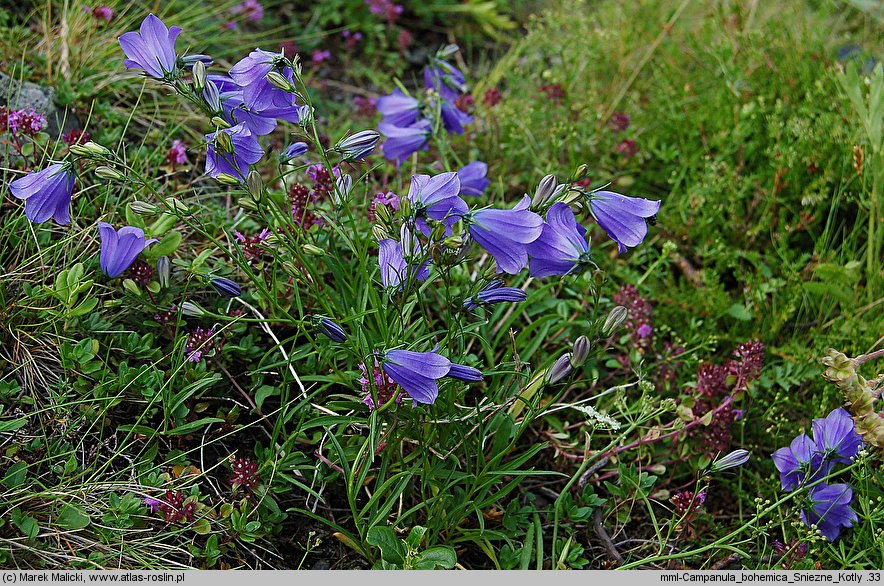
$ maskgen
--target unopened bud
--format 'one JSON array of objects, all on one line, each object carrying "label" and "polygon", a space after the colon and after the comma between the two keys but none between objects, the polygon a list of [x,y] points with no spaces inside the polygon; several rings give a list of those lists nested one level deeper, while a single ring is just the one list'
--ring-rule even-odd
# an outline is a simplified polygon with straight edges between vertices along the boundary
[{"label": "unopened bud", "polygon": [[216,150],[220,152],[230,154],[234,152],[235,148],[229,133],[222,131],[218,131],[215,135],[214,142]]},{"label": "unopened bud", "polygon": [[130,209],[135,213],[141,215],[154,215],[160,212],[162,210],[157,206],[151,203],[135,200],[128,204]]},{"label": "unopened bud", "polygon": [[332,340],[339,343],[346,342],[347,336],[342,327],[328,318],[322,318],[318,325],[318,329],[325,335]]},{"label": "unopened bud", "polygon": [[223,129],[227,129],[231,127],[231,124],[222,118],[218,116],[213,116],[210,121],[215,127]]},{"label": "unopened bud", "polygon": [[175,198],[167,198],[164,203],[165,203],[169,211],[170,212],[177,215],[190,215],[190,210],[188,206],[179,200]]},{"label": "unopened bud", "polygon": [[726,455],[718,459],[713,462],[710,470],[713,472],[719,472],[741,466],[747,462],[750,458],[750,454],[747,450],[741,449],[733,451]]},{"label": "unopened bud", "polygon": [[411,217],[412,213],[412,206],[411,202],[409,198],[400,198],[399,208],[399,212],[401,216],[406,218]]},{"label": "unopened bud", "polygon": [[379,224],[375,224],[372,228],[372,234],[376,241],[380,242],[382,240],[389,238],[389,234],[385,228]]},{"label": "unopened bud", "polygon": [[239,198],[237,201],[237,205],[241,208],[245,210],[252,211],[258,211],[259,209],[257,203],[250,196],[245,198]]},{"label": "unopened bud", "polygon": [[569,352],[561,356],[550,368],[547,372],[545,379],[548,384],[555,384],[567,377],[572,371],[572,367],[570,363],[571,356]]},{"label": "unopened bud", "polygon": [[70,151],[78,156],[93,157],[108,157],[112,154],[110,150],[103,146],[93,141],[88,141],[88,142],[71,146]]},{"label": "unopened bud", "polygon": [[265,77],[266,80],[279,89],[288,92],[294,92],[296,89],[289,80],[285,78],[282,74],[275,70],[269,72]]},{"label": "unopened bud", "polygon": [[364,130],[340,140],[334,148],[334,150],[342,155],[343,160],[348,161],[358,161],[362,159],[373,151],[377,145],[380,139],[379,133],[373,130]]},{"label": "unopened bud", "polygon": [[314,245],[310,244],[303,244],[302,249],[309,254],[316,256],[322,256],[326,254],[325,250]]},{"label": "unopened bud", "polygon": [[216,113],[221,111],[220,91],[217,85],[212,81],[207,81],[202,91],[202,96],[203,100],[211,112]]},{"label": "unopened bud", "polygon": [[539,208],[551,201],[559,186],[558,182],[555,176],[551,174],[547,175],[541,180],[536,189],[531,203],[532,207]]},{"label": "unopened bud", "polygon": [[185,301],[181,306],[181,311],[183,315],[193,317],[201,317],[206,315],[206,311],[200,306],[196,303],[188,301]]},{"label": "unopened bud", "polygon": [[170,284],[171,268],[170,259],[166,256],[162,256],[157,260],[156,267],[156,274],[160,287],[164,288],[168,288]]},{"label": "unopened bud", "polygon": [[588,166],[585,164],[581,164],[575,171],[573,176],[573,180],[578,181],[586,177],[588,170]]},{"label": "unopened bud", "polygon": [[446,225],[442,222],[438,222],[434,227],[431,233],[431,242],[437,242],[443,238],[447,229]]},{"label": "unopened bud", "polygon": [[390,212],[388,207],[383,203],[377,203],[374,208],[374,213],[377,218],[382,222],[386,224],[392,222],[392,216]]},{"label": "unopened bud", "polygon": [[314,117],[313,112],[313,108],[309,105],[306,104],[297,108],[298,115],[298,124],[304,127],[309,126],[313,121]]},{"label": "unopened bud", "polygon": [[202,91],[206,86],[206,66],[202,61],[198,60],[193,63],[192,74],[194,90],[198,93]]},{"label": "unopened bud", "polygon": [[459,249],[465,244],[465,239],[463,235],[453,235],[444,239],[445,246],[451,249]]},{"label": "unopened bud", "polygon": [[665,465],[661,464],[653,464],[646,470],[657,476],[661,476],[661,475],[665,474],[667,469]]},{"label": "unopened bud", "polygon": [[571,359],[570,364],[571,362],[572,367],[576,368],[582,365],[587,359],[591,346],[590,340],[585,336],[582,335],[575,340],[572,350]]},{"label": "unopened bud", "polygon": [[415,251],[415,239],[410,229],[407,225],[403,224],[400,229],[400,239],[403,256],[407,258],[411,257]]},{"label": "unopened bud", "polygon": [[339,206],[346,202],[352,190],[353,184],[353,180],[349,174],[344,174],[337,178],[335,188],[333,194],[333,200],[335,204]]},{"label": "unopened bud", "polygon": [[210,285],[221,295],[225,297],[232,298],[238,297],[241,295],[242,291],[241,287],[233,281],[225,278],[214,278],[210,280]]},{"label": "unopened bud", "polygon": [[626,308],[618,305],[611,310],[604,323],[602,330],[603,335],[606,337],[610,337],[619,327],[628,316],[628,312]]},{"label": "unopened bud", "polygon": [[262,197],[264,188],[264,183],[260,174],[255,170],[251,170],[246,179],[246,186],[250,195],[254,198],[255,201],[260,201]]},{"label": "unopened bud", "polygon": [[230,174],[224,173],[220,173],[214,177],[218,182],[224,185],[232,186],[236,186],[241,184],[240,179]]},{"label": "unopened bud", "polygon": [[99,177],[105,179],[117,180],[121,180],[125,179],[125,175],[114,169],[110,167],[106,166],[98,166],[95,170],[95,174]]}]

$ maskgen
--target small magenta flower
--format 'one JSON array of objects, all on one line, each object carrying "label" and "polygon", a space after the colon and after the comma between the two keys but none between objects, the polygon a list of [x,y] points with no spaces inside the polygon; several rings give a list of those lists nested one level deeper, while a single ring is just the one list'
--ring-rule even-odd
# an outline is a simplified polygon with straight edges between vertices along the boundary
[{"label": "small magenta flower", "polygon": [[172,144],[166,158],[168,163],[173,166],[180,165],[187,163],[187,157],[186,148],[183,141],[179,139],[175,139]]},{"label": "small magenta flower", "polygon": [[572,210],[567,204],[559,202],[550,206],[540,237],[528,245],[527,249],[531,258],[529,268],[531,276],[538,277],[568,274],[589,262],[589,246],[585,236],[587,230],[577,222]]},{"label": "small magenta flower", "polygon": [[527,300],[527,294],[521,289],[514,287],[503,287],[503,281],[498,280],[494,280],[487,285],[475,295],[469,297],[464,301],[463,305],[466,310],[471,311],[480,306],[511,302],[518,303]]},{"label": "small magenta flower", "polygon": [[857,455],[863,444],[861,436],[855,430],[854,421],[849,412],[842,408],[834,409],[826,418],[812,420],[813,434],[815,447],[823,456],[826,461],[848,463]]},{"label": "small magenta flower", "polygon": [[308,151],[308,145],[304,142],[297,142],[290,145],[285,149],[280,157],[280,159],[284,162],[300,156],[304,154]]},{"label": "small magenta flower", "polygon": [[[265,155],[256,138],[244,125],[240,124],[228,129],[223,129],[205,136],[208,146],[206,161],[206,176],[215,177],[223,173],[228,174],[242,181],[249,171],[249,165],[256,163]],[[218,141],[220,134],[225,134],[232,147],[232,152],[225,152],[222,146],[228,140]]]},{"label": "small magenta flower", "polygon": [[264,13],[264,9],[260,2],[256,0],[246,0],[230,9],[231,14],[242,14],[249,20],[255,22],[262,20]]},{"label": "small magenta flower", "polygon": [[829,484],[822,483],[810,489],[805,508],[800,515],[801,520],[808,526],[816,525],[824,537],[829,541],[834,541],[839,535],[842,527],[849,528],[859,519],[850,505],[853,495],[851,488],[845,484]]},{"label": "small magenta flower", "polygon": [[156,513],[159,509],[163,502],[163,501],[156,499],[152,497],[148,496],[143,499],[144,505],[149,509],[151,513]]},{"label": "small magenta flower", "polygon": [[459,195],[466,196],[481,196],[492,182],[486,177],[488,168],[486,163],[479,161],[473,161],[456,172],[460,181],[460,191]]},{"label": "small magenta flower", "polygon": [[467,214],[464,218],[468,223],[470,236],[491,255],[495,258],[499,270],[511,274],[516,274],[528,264],[527,245],[535,241],[542,233],[543,219],[529,209],[531,198],[526,196],[511,210],[492,209],[488,208]]},{"label": "small magenta flower", "polygon": [[590,194],[589,199],[590,211],[598,223],[617,244],[619,252],[626,252],[628,248],[638,246],[644,239],[648,231],[646,219],[656,215],[660,208],[660,201],[654,201],[641,198],[630,197],[608,191],[600,191]]},{"label": "small magenta flower", "polygon": [[399,384],[416,403],[433,404],[438,396],[437,380],[447,376],[471,382],[483,380],[482,372],[472,367],[451,363],[451,361],[435,352],[416,352],[404,350],[391,350],[384,355],[382,361],[382,367],[392,380]]},{"label": "small magenta flower", "polygon": [[399,288],[407,279],[412,278],[416,281],[425,281],[429,276],[429,262],[425,262],[416,270],[410,266],[404,257],[402,243],[389,238],[379,241],[379,261],[382,285],[386,288]]},{"label": "small magenta flower", "polygon": [[156,238],[145,240],[144,233],[140,228],[128,226],[120,228],[119,232],[106,222],[99,222],[98,225],[101,242],[100,249],[100,266],[103,273],[111,278],[115,278],[123,274],[130,266],[141,252],[152,243],[157,242]]},{"label": "small magenta flower", "polygon": [[39,224],[47,220],[51,217],[58,223],[63,225],[70,224],[70,209],[74,180],[70,165],[66,163],[54,163],[40,171],[33,172],[10,183],[10,191],[14,197],[25,201],[25,216],[33,223]]},{"label": "small magenta flower", "polygon": [[175,73],[176,69],[176,61],[175,42],[182,29],[176,26],[168,28],[160,19],[153,14],[149,14],[143,21],[140,28],[140,32],[126,32],[118,39],[121,47],[127,57],[123,64],[128,68],[141,68],[149,75],[157,79],[162,79]]},{"label": "small magenta flower", "polygon": [[233,281],[225,278],[214,278],[210,280],[211,286],[221,295],[225,297],[232,298],[239,297],[242,292],[241,287]]},{"label": "small magenta flower", "polygon": [[405,94],[400,89],[395,89],[391,94],[378,98],[375,104],[376,109],[383,115],[383,122],[398,127],[406,127],[416,122],[420,113],[420,103],[417,99]]},{"label": "small magenta flower", "polygon": [[380,135],[375,130],[364,130],[349,136],[339,141],[334,150],[341,154],[344,161],[357,161],[361,160],[374,151],[380,139]]},{"label": "small magenta flower", "polygon": [[419,150],[425,150],[431,135],[431,124],[428,120],[422,119],[406,127],[401,127],[385,122],[381,122],[378,127],[380,131],[387,139],[382,146],[382,151],[386,159],[400,163]]},{"label": "small magenta flower", "polygon": [[334,342],[342,343],[346,341],[347,337],[346,333],[340,325],[327,318],[322,318],[319,322],[318,327],[321,333],[322,333]]}]

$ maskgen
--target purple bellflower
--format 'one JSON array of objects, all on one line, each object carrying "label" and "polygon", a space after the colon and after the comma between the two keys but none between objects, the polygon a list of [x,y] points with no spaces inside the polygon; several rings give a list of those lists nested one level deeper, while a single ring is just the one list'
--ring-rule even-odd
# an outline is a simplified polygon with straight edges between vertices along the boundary
[{"label": "purple bellflower", "polygon": [[308,145],[304,142],[295,142],[287,147],[280,156],[283,161],[287,161],[293,158],[298,157],[304,154],[308,151]]},{"label": "purple bellflower", "polygon": [[[827,475],[831,469],[831,463],[823,466],[822,457],[816,451],[816,447],[812,439],[805,434],[801,434],[792,441],[789,447],[780,448],[772,454],[772,458],[777,469],[780,473],[782,488],[786,490],[790,490],[804,484],[808,480],[812,480]],[[815,474],[811,477],[812,470],[819,470]]]},{"label": "purple bellflower", "polygon": [[[228,129],[223,129],[211,134],[206,135],[208,146],[206,161],[206,174],[211,177],[215,177],[222,173],[234,176],[242,181],[249,171],[249,165],[256,163],[262,158],[264,153],[255,137],[244,125],[240,124]],[[228,135],[233,146],[233,153],[227,153],[220,150],[215,137],[222,133]]]},{"label": "purple bellflower", "polygon": [[70,165],[65,163],[54,163],[42,170],[33,172],[10,183],[10,192],[14,197],[25,201],[25,216],[33,223],[41,223],[52,217],[58,223],[63,225],[70,224],[70,210],[74,181]]},{"label": "purple bellflower", "polygon": [[100,266],[103,273],[111,278],[115,278],[123,274],[146,247],[157,241],[156,237],[145,241],[144,233],[140,228],[127,226],[117,231],[109,223],[99,221],[98,225],[101,242],[100,251]]},{"label": "purple bellflower", "polygon": [[382,367],[392,380],[401,386],[416,403],[433,404],[438,396],[438,390],[437,381],[446,376],[472,382],[481,381],[483,377],[481,371],[471,367],[452,363],[449,359],[434,352],[416,352],[404,350],[390,350],[383,356]]},{"label": "purple bellflower", "polygon": [[425,84],[428,89],[433,89],[438,92],[442,99],[447,101],[452,102],[462,94],[466,92],[466,87],[465,78],[462,72],[448,62],[435,56],[424,70],[424,80]]},{"label": "purple bellflower", "polygon": [[238,297],[241,295],[242,291],[241,287],[235,282],[229,279],[217,277],[210,280],[210,285],[221,295],[225,297],[232,298]]},{"label": "purple bellflower", "polygon": [[343,343],[347,340],[347,336],[342,327],[335,322],[327,318],[322,318],[319,322],[318,327],[321,333],[322,333],[334,342]]},{"label": "purple bellflower", "polygon": [[398,89],[395,89],[391,94],[378,98],[375,105],[377,109],[383,116],[383,122],[399,127],[406,127],[416,122],[420,113],[420,102],[415,98],[408,96]]},{"label": "purple bellflower", "polygon": [[487,172],[488,168],[487,164],[481,161],[473,161],[456,172],[460,181],[460,191],[459,195],[466,196],[481,196],[492,182],[487,177]]},{"label": "purple bellflower", "polygon": [[816,450],[820,452],[826,461],[849,463],[853,457],[855,457],[862,447],[862,438],[855,430],[854,421],[848,412],[841,407],[832,411],[827,417],[813,420],[813,434]]},{"label": "purple bellflower", "polygon": [[416,224],[424,235],[429,236],[431,231],[425,220],[425,217],[444,222],[447,228],[446,235],[450,235],[452,226],[468,211],[468,206],[458,195],[461,189],[460,181],[456,172],[448,172],[433,176],[420,174],[412,176],[408,196],[413,205],[416,217]]},{"label": "purple bellflower", "polygon": [[459,109],[453,102],[443,101],[440,107],[440,112],[443,124],[447,132],[457,134],[463,134],[465,126],[473,122],[473,117]]},{"label": "purple bellflower", "polygon": [[140,32],[131,31],[123,34],[119,39],[120,45],[127,57],[123,64],[128,68],[141,68],[149,75],[157,79],[162,79],[175,73],[177,60],[175,50],[175,42],[182,29],[176,26],[167,28],[163,22],[153,14],[149,14],[143,21],[140,28]]},{"label": "purple bellflower", "polygon": [[839,535],[842,527],[847,528],[852,527],[854,522],[858,521],[858,517],[850,506],[853,495],[851,488],[845,484],[833,484],[829,485],[822,483],[811,488],[808,495],[806,507],[800,514],[801,519],[807,526],[816,525],[824,537],[829,541],[834,541]]},{"label": "purple bellflower", "polygon": [[586,229],[577,222],[572,210],[567,204],[559,202],[550,207],[539,238],[526,247],[531,258],[529,266],[530,276],[543,277],[554,275],[564,275],[570,273],[582,265],[588,263],[589,246],[586,237]]},{"label": "purple bellflower", "polygon": [[275,86],[265,77],[272,71],[276,71],[288,81],[293,83],[293,72],[291,67],[283,66],[282,56],[266,51],[256,49],[233,66],[229,73],[234,82],[242,88],[244,105],[248,110],[266,117],[279,118],[296,124],[299,120],[299,111],[295,94]]},{"label": "purple bellflower", "polygon": [[532,198],[525,196],[512,210],[492,209],[488,208],[472,212],[464,217],[468,224],[469,235],[491,255],[496,259],[498,270],[510,274],[516,274],[528,264],[527,245],[535,241],[542,234],[543,218],[528,209]]},{"label": "purple bellflower", "polygon": [[503,287],[503,281],[495,280],[488,284],[481,290],[477,294],[465,299],[463,306],[466,310],[471,311],[480,306],[511,302],[516,303],[527,300],[527,294],[521,289],[514,287]]},{"label": "purple bellflower", "polygon": [[431,124],[428,120],[422,119],[406,127],[400,127],[383,121],[379,124],[378,129],[387,139],[382,146],[382,152],[387,160],[395,161],[399,164],[417,151],[426,149],[431,135]]},{"label": "purple bellflower", "polygon": [[429,276],[429,262],[424,262],[416,271],[414,267],[409,266],[408,262],[404,257],[402,243],[388,238],[379,241],[379,262],[382,285],[386,288],[400,288],[407,279],[412,278],[416,281],[425,281]]},{"label": "purple bellflower", "polygon": [[608,191],[600,191],[589,194],[589,206],[592,214],[598,223],[606,232],[610,238],[617,242],[619,252],[626,252],[628,248],[638,246],[644,239],[648,231],[646,219],[656,215],[660,208],[660,201],[654,201],[641,198],[630,197]]}]

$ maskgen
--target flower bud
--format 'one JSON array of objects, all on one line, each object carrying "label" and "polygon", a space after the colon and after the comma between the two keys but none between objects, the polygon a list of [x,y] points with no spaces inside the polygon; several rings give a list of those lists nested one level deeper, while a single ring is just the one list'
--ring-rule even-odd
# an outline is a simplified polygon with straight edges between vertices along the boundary
[{"label": "flower bud", "polygon": [[227,132],[220,131],[216,133],[214,141],[215,147],[218,151],[223,153],[232,154],[235,149],[231,137]]},{"label": "flower bud", "polygon": [[221,173],[215,176],[215,178],[218,182],[224,185],[233,186],[237,186],[241,184],[239,178],[227,173]]},{"label": "flower bud", "polygon": [[747,450],[741,449],[733,451],[726,455],[718,459],[713,462],[710,471],[713,472],[719,472],[741,466],[747,462],[750,458],[750,454]]},{"label": "flower bud", "polygon": [[399,212],[403,217],[408,218],[412,216],[413,208],[410,199],[404,197],[400,199],[399,208]]},{"label": "flower bud", "polygon": [[537,208],[541,207],[551,201],[556,192],[559,187],[558,181],[554,175],[551,174],[547,175],[541,180],[536,189],[531,203],[532,207]]},{"label": "flower bud", "polygon": [[260,174],[255,170],[251,170],[246,179],[246,186],[249,193],[256,202],[260,201],[262,197],[264,188],[264,183]]},{"label": "flower bud", "polygon": [[570,363],[571,355],[570,353],[565,353],[553,364],[547,372],[545,379],[548,384],[555,384],[562,380],[572,372],[572,368]]},{"label": "flower bud", "polygon": [[166,256],[162,256],[157,260],[156,267],[156,274],[159,284],[163,288],[168,288],[170,284],[171,268],[170,259]]},{"label": "flower bud", "polygon": [[415,251],[415,239],[408,225],[403,224],[400,229],[400,240],[402,249],[403,257],[408,258],[412,256]]},{"label": "flower bud", "polygon": [[[202,91],[202,99],[211,111],[215,113],[220,112],[222,109],[220,98],[220,92],[218,87],[213,81],[207,81],[204,88]],[[215,119],[213,118],[213,123]]]},{"label": "flower bud", "polygon": [[389,238],[389,234],[386,229],[379,224],[375,224],[372,228],[372,234],[375,239],[379,242],[384,239]]},{"label": "flower bud", "polygon": [[619,327],[628,316],[628,312],[626,308],[618,305],[612,309],[606,319],[602,328],[602,332],[605,337],[610,337]]},{"label": "flower bud", "polygon": [[225,278],[213,278],[210,282],[211,286],[221,295],[225,297],[232,298],[239,297],[242,292],[241,287],[233,281]]},{"label": "flower bud", "polygon": [[204,54],[192,54],[190,55],[186,55],[180,58],[182,63],[185,68],[192,68],[198,61],[205,67],[211,66],[214,62],[211,56]]},{"label": "flower bud", "polygon": [[453,235],[444,239],[443,243],[444,243],[446,247],[457,250],[461,248],[465,243],[465,239],[463,235]]},{"label": "flower bud", "polygon": [[103,146],[93,141],[88,141],[88,142],[71,146],[70,151],[76,155],[87,157],[108,157],[112,154],[110,150]]},{"label": "flower bud", "polygon": [[131,279],[128,278],[123,280],[122,284],[124,289],[129,292],[137,296],[141,296],[141,291],[137,284]]},{"label": "flower bud", "polygon": [[353,186],[353,180],[349,174],[344,174],[337,178],[335,188],[333,192],[333,202],[340,207],[348,198]]},{"label": "flower bud", "polygon": [[239,198],[237,201],[237,205],[242,209],[255,212],[259,210],[257,203],[250,197],[245,198]]},{"label": "flower bud", "polygon": [[106,166],[98,166],[95,170],[95,174],[99,177],[105,179],[117,180],[121,180],[125,179],[125,175],[114,169],[110,167]]},{"label": "flower bud", "polygon": [[198,60],[193,63],[192,72],[192,76],[194,89],[197,93],[201,92],[206,86],[206,66],[202,61]]},{"label": "flower bud", "polygon": [[386,204],[382,203],[377,203],[374,208],[375,217],[385,224],[388,224],[392,222],[392,216]]},{"label": "flower bud", "polygon": [[265,77],[266,80],[279,89],[291,93],[297,91],[289,80],[285,78],[282,74],[275,70],[269,72]]},{"label": "flower bud", "polygon": [[657,476],[661,476],[661,475],[665,474],[667,469],[665,465],[661,464],[655,464],[650,466],[647,470],[651,473]]},{"label": "flower bud", "polygon": [[380,139],[379,133],[373,130],[364,130],[347,137],[338,142],[334,150],[342,155],[343,160],[348,161],[357,161],[362,159],[373,151],[377,145]]},{"label": "flower bud", "polygon": [[232,125],[222,118],[218,116],[213,116],[210,121],[213,125],[218,128],[223,129],[228,129]]},{"label": "flower bud", "polygon": [[591,346],[589,339],[585,336],[581,335],[574,343],[572,351],[570,363],[572,367],[576,368],[582,365],[587,359]]},{"label": "flower bud", "polygon": [[186,301],[181,304],[181,311],[183,315],[191,317],[201,317],[206,315],[206,311],[200,306],[196,303],[188,301]]},{"label": "flower bud", "polygon": [[179,200],[175,198],[167,198],[164,203],[166,204],[167,208],[171,213],[179,215],[190,215],[190,210],[188,206]]},{"label": "flower bud", "polygon": [[280,160],[284,163],[294,158],[305,154],[308,150],[308,145],[304,142],[295,142],[287,147],[280,155]]},{"label": "flower bud", "polygon": [[319,323],[318,327],[321,333],[322,333],[335,342],[342,343],[346,341],[347,336],[344,330],[336,323],[327,318],[323,318]]},{"label": "flower bud", "polygon": [[156,205],[151,203],[135,200],[128,204],[130,209],[135,213],[139,215],[154,215],[160,212],[162,210]]},{"label": "flower bud", "polygon": [[578,181],[586,177],[588,172],[588,166],[585,164],[581,164],[575,171],[573,177],[573,181]]},{"label": "flower bud", "polygon": [[312,122],[314,117],[313,112],[313,108],[309,105],[305,104],[297,109],[298,113],[298,124],[304,127],[309,126]]},{"label": "flower bud", "polygon": [[322,256],[326,253],[323,249],[311,244],[303,244],[302,249],[309,254],[316,256]]}]

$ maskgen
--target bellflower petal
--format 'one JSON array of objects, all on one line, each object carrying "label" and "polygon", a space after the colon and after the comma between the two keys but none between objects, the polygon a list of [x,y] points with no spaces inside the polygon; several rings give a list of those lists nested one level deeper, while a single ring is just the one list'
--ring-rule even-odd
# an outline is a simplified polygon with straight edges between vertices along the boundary
[{"label": "bellflower petal", "polygon": [[[259,144],[257,138],[242,124],[227,129],[223,129],[211,134],[206,135],[208,146],[206,161],[206,175],[214,177],[222,173],[232,175],[242,181],[249,171],[249,165],[256,163],[263,157],[264,153]],[[217,152],[214,138],[220,133],[226,133],[230,138],[234,148],[232,153]]]},{"label": "bellflower petal", "polygon": [[406,127],[401,127],[385,122],[379,124],[378,129],[387,139],[382,146],[382,151],[386,159],[400,163],[419,150],[426,150],[431,133],[431,123],[427,120],[422,119]]},{"label": "bellflower petal", "polygon": [[810,488],[808,499],[809,506],[802,511],[800,516],[802,521],[809,526],[816,525],[825,538],[829,541],[834,541],[839,535],[842,528],[850,528],[859,518],[850,506],[853,495],[851,488],[845,484],[833,484],[829,485],[822,483]]},{"label": "bellflower petal", "polygon": [[10,192],[14,197],[25,201],[25,216],[33,223],[41,223],[53,217],[57,223],[65,225],[70,223],[70,208],[74,182],[74,177],[70,170],[70,166],[63,163],[54,163],[42,170],[30,173],[10,183]]},{"label": "bellflower petal", "polygon": [[400,89],[395,89],[391,94],[378,98],[375,105],[377,109],[383,116],[383,122],[398,127],[407,127],[417,121],[420,112],[419,109],[420,104],[418,100],[412,97],[405,95]]},{"label": "bellflower petal", "polygon": [[641,198],[628,197],[614,192],[606,191],[600,191],[593,194],[589,202],[590,209],[597,222],[618,245],[619,252],[626,252],[630,247],[634,247],[640,244],[647,234],[648,229],[645,219],[655,215],[659,210],[661,201],[653,201]]},{"label": "bellflower petal", "polygon": [[492,182],[486,177],[488,168],[487,164],[481,161],[473,161],[456,172],[460,181],[460,196],[481,196]]},{"label": "bellflower petal", "polygon": [[559,202],[552,205],[547,212],[547,218],[539,238],[527,246],[528,253],[531,257],[529,268],[531,276],[540,277],[568,274],[580,265],[581,259],[590,249],[585,237],[586,229],[577,223],[573,212],[567,204]]},{"label": "bellflower petal", "polygon": [[528,262],[526,246],[538,238],[542,234],[543,218],[528,209],[530,198],[526,196],[512,210],[486,209],[476,211],[469,218],[469,232],[472,238],[495,258],[499,270],[510,274],[517,274]]},{"label": "bellflower petal", "polygon": [[863,444],[861,436],[855,430],[854,421],[849,412],[841,407],[832,411],[826,418],[813,420],[813,433],[816,449],[829,456],[826,458],[847,463],[859,452]]},{"label": "bellflower petal", "polygon": [[175,51],[175,42],[182,29],[176,26],[168,28],[160,19],[153,14],[149,14],[142,22],[139,32],[127,32],[120,36],[119,42],[123,51],[127,57],[123,64],[128,68],[141,68],[150,76],[159,79],[175,72],[177,59]]},{"label": "bellflower petal", "polygon": [[117,231],[109,223],[99,222],[98,226],[101,243],[99,259],[102,272],[110,278],[114,278],[123,274],[146,247],[157,241],[156,237],[145,241],[144,233],[140,228],[126,226]]}]

